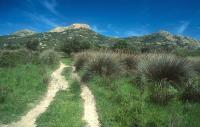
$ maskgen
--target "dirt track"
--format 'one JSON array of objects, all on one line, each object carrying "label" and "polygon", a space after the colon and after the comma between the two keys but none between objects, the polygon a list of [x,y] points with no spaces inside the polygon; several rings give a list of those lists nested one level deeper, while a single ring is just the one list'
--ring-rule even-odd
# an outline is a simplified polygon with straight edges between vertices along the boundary
[{"label": "dirt track", "polygon": [[[88,87],[88,86],[83,83],[81,83],[81,96],[84,102],[84,113],[83,120],[86,121],[86,122],[88,126],[89,127],[100,127],[100,124],[96,108],[96,102],[94,96]],[[73,67],[73,74],[72,74],[74,79],[76,79],[80,82],[81,82],[80,79],[80,78],[76,72],[75,74],[75,67]]]},{"label": "dirt track", "polygon": [[45,112],[52,101],[53,101],[56,94],[59,90],[66,90],[68,87],[68,83],[65,79],[65,77],[61,75],[63,69],[67,66],[62,63],[60,63],[60,67],[52,73],[51,78],[51,80],[49,84],[47,93],[46,94],[42,100],[32,109],[26,114],[20,118],[22,119],[20,120],[12,123],[8,125],[1,125],[1,127],[36,127],[35,121],[41,114]]}]

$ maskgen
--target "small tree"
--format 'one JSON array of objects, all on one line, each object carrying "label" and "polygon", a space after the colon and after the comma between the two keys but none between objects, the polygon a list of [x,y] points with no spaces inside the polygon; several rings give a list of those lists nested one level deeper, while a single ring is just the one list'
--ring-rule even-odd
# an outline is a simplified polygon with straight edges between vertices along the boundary
[{"label": "small tree", "polygon": [[131,42],[124,40],[119,40],[119,41],[115,43],[112,47],[113,50],[118,50],[119,49],[120,50],[132,52],[136,53],[140,52],[140,49],[141,51],[139,44],[138,46],[138,42]]},{"label": "small tree", "polygon": [[30,50],[34,50],[33,51],[38,49],[39,43],[39,41],[35,39],[36,40],[29,40],[26,44],[26,48]]},{"label": "small tree", "polygon": [[121,40],[117,42],[113,45],[113,49],[128,49],[129,48],[129,44],[125,41],[123,40]]},{"label": "small tree", "polygon": [[74,38],[75,39],[66,40],[61,46],[61,50],[69,55],[73,52],[78,52],[85,49],[89,49],[91,46],[91,44],[90,43],[85,41],[81,41],[80,39]]}]

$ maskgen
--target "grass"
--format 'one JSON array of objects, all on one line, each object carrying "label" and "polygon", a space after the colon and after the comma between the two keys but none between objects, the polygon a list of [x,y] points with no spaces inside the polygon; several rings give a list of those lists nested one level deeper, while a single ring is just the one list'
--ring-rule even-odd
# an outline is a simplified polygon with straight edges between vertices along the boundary
[{"label": "grass", "polygon": [[[158,54],[138,55],[132,55],[127,59],[127,54],[111,52],[103,52],[87,51],[86,54],[92,57],[87,61],[83,68],[81,64],[79,73],[82,75],[82,79],[87,79],[89,88],[91,89],[96,99],[97,108],[101,123],[103,127],[187,127],[189,126],[196,127],[200,126],[199,120],[196,120],[200,117],[199,98],[199,88],[198,81],[195,86],[193,81],[191,83],[191,76],[199,76],[193,73],[193,69],[191,63],[188,59],[181,58],[170,54]],[[113,73],[109,73],[105,76],[102,76],[101,73],[94,73],[91,77],[89,74],[96,71],[101,72],[101,69],[106,70],[107,64],[109,69],[111,69],[117,65],[121,68],[122,72],[118,71],[117,75],[109,76]],[[184,93],[187,101],[183,101],[181,97]],[[82,59],[81,54],[78,54],[75,59]],[[195,97],[196,97],[194,103],[187,103]],[[189,87],[190,91],[186,90],[188,85],[193,87]],[[115,62],[112,61],[116,58],[119,60]],[[133,73],[128,71],[133,69]],[[177,85],[180,87],[175,87]]]},{"label": "grass", "polygon": [[45,113],[40,116],[37,121],[37,126],[40,127],[82,127],[84,126],[84,122],[82,121],[82,117],[83,111],[82,102],[80,96],[80,87],[78,83],[79,82],[75,82],[73,83],[72,83],[69,91],[62,91],[57,94],[54,101],[50,106]]},{"label": "grass", "polygon": [[148,98],[149,95],[147,89],[143,92],[137,87],[131,83],[131,79],[127,77],[123,77],[110,80],[108,79],[104,79],[100,77],[96,77],[90,81],[89,86],[96,98],[97,108],[102,126],[105,127],[161,127],[165,127],[169,126],[172,127],[172,125],[176,127],[189,127],[187,126],[197,127],[200,125],[200,121],[198,119],[200,116],[200,112],[199,103],[192,104],[188,103],[183,103],[175,99],[171,101],[169,105],[161,106],[151,103]]},{"label": "grass", "polygon": [[147,56],[140,60],[140,62],[138,65],[138,71],[143,75],[155,81],[159,81],[164,80],[175,82],[180,82],[180,80],[187,79],[191,76],[192,72],[192,68],[190,65],[188,60],[187,59],[179,58],[174,55],[170,54],[148,54]]},{"label": "grass", "polygon": [[[69,90],[65,91],[61,91],[56,95],[55,99],[51,104],[45,113],[40,116],[37,120],[37,126],[40,127],[84,127],[84,121],[82,120],[83,112],[83,108],[82,101],[80,95],[80,85],[77,81],[73,81],[71,78],[72,68],[71,67],[67,67],[63,72],[63,74],[69,82],[70,86]],[[64,63],[68,65],[71,64],[71,60],[70,59],[66,59],[65,58]]]},{"label": "grass", "polygon": [[16,120],[33,106],[45,92],[47,87],[46,76],[50,74],[50,68],[46,66],[29,64],[25,65],[19,65],[15,67],[11,68],[0,68],[0,85],[1,91],[0,114],[0,123],[5,123],[3,124],[9,123]]},{"label": "grass", "polygon": [[73,63],[73,62],[72,58],[68,58],[66,59],[67,58],[61,60],[64,64],[68,65],[72,65]]}]

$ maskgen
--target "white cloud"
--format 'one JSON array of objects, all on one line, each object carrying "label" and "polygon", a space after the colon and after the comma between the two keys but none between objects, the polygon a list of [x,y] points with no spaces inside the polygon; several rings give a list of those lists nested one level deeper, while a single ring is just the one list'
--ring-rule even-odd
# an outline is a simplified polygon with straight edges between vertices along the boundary
[{"label": "white cloud", "polygon": [[60,16],[59,12],[56,10],[57,5],[58,5],[56,0],[45,0],[40,2],[42,3],[41,4],[46,8],[52,13],[58,16]]},{"label": "white cloud", "polygon": [[149,33],[147,30],[143,29],[137,30],[139,29],[134,29],[136,30],[130,30],[125,32],[125,36],[142,36]]},{"label": "white cloud", "polygon": [[182,22],[182,23],[178,29],[177,30],[178,35],[179,34],[183,34],[185,32],[188,27],[190,23],[188,22]]},{"label": "white cloud", "polygon": [[49,18],[46,17],[42,15],[34,14],[27,12],[26,11],[27,16],[31,18],[35,23],[41,23],[45,25],[46,26],[53,27],[57,27],[58,25],[53,19]]},{"label": "white cloud", "polygon": [[37,19],[40,21],[52,27],[57,27],[58,25],[58,24],[48,18],[44,17],[45,16],[41,16]]},{"label": "white cloud", "polygon": [[107,30],[100,29],[98,29],[100,28],[96,26],[98,25],[93,25],[92,28],[95,32],[101,33],[105,33],[106,31]]}]

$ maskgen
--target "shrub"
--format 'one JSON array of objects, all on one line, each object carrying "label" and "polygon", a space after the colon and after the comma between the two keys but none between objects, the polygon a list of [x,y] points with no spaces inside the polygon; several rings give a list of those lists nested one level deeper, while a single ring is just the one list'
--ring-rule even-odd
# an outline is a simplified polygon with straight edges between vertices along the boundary
[{"label": "shrub", "polygon": [[190,58],[192,66],[195,72],[199,73],[200,75],[200,58],[198,57],[192,57],[194,58]]},{"label": "shrub", "polygon": [[132,55],[127,55],[129,56],[124,56],[124,59],[123,57],[122,62],[125,66],[126,70],[135,70],[137,67],[137,63],[138,61],[136,57]]},{"label": "shrub", "polygon": [[107,52],[103,53],[104,52],[100,52],[92,55],[94,55],[94,57],[92,57],[89,63],[88,67],[88,71],[98,74],[101,76],[110,76],[112,75],[120,72],[122,68],[121,67],[118,56],[116,55],[118,54],[113,53],[109,52],[111,53]]},{"label": "shrub", "polygon": [[199,102],[200,102],[200,78],[198,77],[196,77],[191,80],[192,81],[187,82],[187,84],[184,89],[181,95],[181,99],[184,101]]},{"label": "shrub", "polygon": [[176,48],[174,51],[174,52],[176,55],[184,57],[189,56],[200,56],[200,49],[192,49],[180,48]]},{"label": "shrub", "polygon": [[26,44],[26,48],[30,50],[37,50],[39,45],[39,41],[35,39],[36,40],[29,40]]},{"label": "shrub", "polygon": [[189,78],[191,74],[192,70],[191,65],[190,65],[188,60],[179,58],[173,55],[167,54],[151,54],[149,55],[148,55],[141,60],[138,65],[138,69],[141,74],[155,81],[159,81],[164,80],[170,81],[177,82],[181,80],[185,79],[185,80]]},{"label": "shrub", "polygon": [[75,61],[74,66],[76,67],[76,71],[80,71],[79,70],[83,69],[83,68],[88,61],[89,63],[89,58],[91,58],[91,54],[90,54],[87,52],[82,52],[75,55]]},{"label": "shrub", "polygon": [[61,51],[62,51],[68,54],[69,55],[74,52],[78,52],[83,50],[91,48],[91,43],[86,41],[82,41],[82,40],[78,38],[73,38],[75,39],[66,40],[61,46]]},{"label": "shrub", "polygon": [[150,96],[151,103],[152,102],[156,104],[163,105],[161,106],[167,105],[174,96],[176,92],[176,88],[175,90],[171,85],[170,87],[169,82],[165,81],[161,81],[161,82],[157,84],[152,86],[150,90],[151,91]]},{"label": "shrub", "polygon": [[20,50],[4,50],[0,52],[0,67],[13,67],[17,65],[18,64],[25,64],[31,61],[30,56],[30,54],[28,50],[22,49],[18,49]]},{"label": "shrub", "polygon": [[59,55],[53,50],[46,50],[44,51],[40,54],[39,59],[41,64],[54,65],[59,63]]},{"label": "shrub", "polygon": [[2,86],[0,86],[0,104],[4,103],[9,92],[11,92],[11,91],[8,87]]}]

